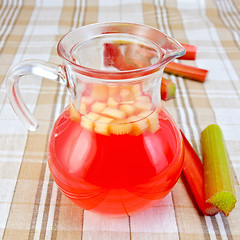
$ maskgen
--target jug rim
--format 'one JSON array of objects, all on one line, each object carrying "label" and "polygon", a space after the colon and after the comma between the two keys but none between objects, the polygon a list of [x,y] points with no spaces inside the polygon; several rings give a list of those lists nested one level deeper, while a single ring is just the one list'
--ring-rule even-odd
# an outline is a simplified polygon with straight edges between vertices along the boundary
[{"label": "jug rim", "polygon": [[[166,34],[162,32],[158,29],[148,25],[130,22],[114,21],[116,22],[106,22],[94,23],[82,26],[71,31],[65,34],[59,41],[57,47],[57,52],[60,58],[61,58],[66,62],[71,65],[74,71],[78,73],[89,77],[104,80],[109,80],[113,81],[115,80],[134,79],[155,73],[165,66],[166,64],[174,59],[183,55],[187,52],[182,45],[176,40]],[[149,31],[153,34],[156,34],[168,40],[173,45],[175,45],[176,49],[167,55],[166,53],[162,58],[158,58],[156,63],[149,65],[145,67],[128,70],[116,71],[112,71],[100,69],[92,68],[80,65],[75,62],[68,56],[64,50],[63,43],[65,39],[71,35],[75,34],[79,31],[83,31],[83,33],[88,30],[94,32],[95,30],[95,37],[102,34],[113,33],[126,33],[124,32],[116,32],[118,31],[110,32],[97,32],[97,30],[105,27],[112,29],[118,29],[122,27],[126,29],[132,28],[136,27],[136,31],[139,35],[138,36]],[[145,36],[146,40],[151,41],[156,47],[160,51],[163,49],[156,43],[149,38]],[[84,40],[89,40],[92,38],[87,38]],[[72,49],[73,47],[76,45],[72,45]],[[78,41],[81,42],[81,40]]]}]

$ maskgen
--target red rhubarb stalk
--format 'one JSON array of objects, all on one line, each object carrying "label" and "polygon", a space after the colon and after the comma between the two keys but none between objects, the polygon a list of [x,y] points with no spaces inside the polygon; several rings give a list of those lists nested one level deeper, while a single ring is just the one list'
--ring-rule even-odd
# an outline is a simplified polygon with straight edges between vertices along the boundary
[{"label": "red rhubarb stalk", "polygon": [[137,67],[132,63],[127,63],[124,56],[121,51],[118,45],[117,44],[109,43],[105,43],[104,46],[104,65],[107,66],[112,66],[116,68],[121,71],[130,70],[136,69]]},{"label": "red rhubarb stalk", "polygon": [[183,173],[190,188],[196,202],[199,208],[203,214],[208,215],[214,215],[216,214],[220,211],[211,204],[205,202],[204,185],[204,180],[203,165],[201,161],[196,153],[184,135],[181,130],[184,146],[184,156]]},{"label": "red rhubarb stalk", "polygon": [[197,47],[193,45],[183,44],[181,42],[181,45],[185,48],[186,52],[185,55],[182,56],[177,59],[190,60],[194,60],[196,59]]},{"label": "red rhubarb stalk", "polygon": [[168,73],[180,76],[194,80],[201,81],[199,82],[204,82],[206,78],[206,76],[208,72],[207,70],[199,68],[192,66],[186,65],[179,63],[173,62],[171,62],[167,64],[164,70],[167,74]]}]

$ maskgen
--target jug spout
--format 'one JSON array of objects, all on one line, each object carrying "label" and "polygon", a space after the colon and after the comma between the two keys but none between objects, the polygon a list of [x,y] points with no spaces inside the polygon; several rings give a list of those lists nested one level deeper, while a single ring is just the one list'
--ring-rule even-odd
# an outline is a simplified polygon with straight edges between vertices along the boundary
[{"label": "jug spout", "polygon": [[164,66],[165,65],[176,58],[183,56],[186,52],[185,48],[176,40],[171,38],[166,35],[164,36],[163,36],[159,42],[159,45],[163,53],[163,56],[161,62]]}]

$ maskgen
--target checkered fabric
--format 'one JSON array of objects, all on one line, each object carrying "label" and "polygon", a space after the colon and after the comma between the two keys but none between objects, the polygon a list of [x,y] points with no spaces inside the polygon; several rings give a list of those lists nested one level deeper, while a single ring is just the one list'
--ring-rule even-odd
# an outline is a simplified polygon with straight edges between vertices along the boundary
[{"label": "checkered fabric", "polygon": [[[0,239],[105,239],[130,239],[135,240],[148,239],[198,239],[240,239],[240,188],[239,184],[240,178],[240,0],[234,0],[71,0],[0,0],[0,7]],[[176,84],[177,90],[175,98],[163,103],[178,125],[183,131],[201,158],[200,132],[211,123],[219,124],[223,132],[230,157],[238,203],[227,218],[221,213],[209,218],[200,214],[185,187],[181,177],[169,195],[155,206],[130,217],[113,218],[97,215],[82,209],[66,198],[57,187],[51,176],[47,163],[47,144],[49,135],[54,122],[69,102],[69,94],[65,87],[46,79],[27,77],[21,82],[21,92],[30,109],[41,124],[37,132],[29,132],[17,118],[8,102],[6,88],[6,72],[14,65],[26,59],[39,59],[57,63],[62,63],[56,52],[57,41],[66,33],[80,26],[92,23],[108,21],[126,21],[146,24],[157,28],[181,42],[198,46],[197,60],[193,61],[179,60],[180,62],[210,70],[206,82],[202,83],[173,76],[165,75]]]}]

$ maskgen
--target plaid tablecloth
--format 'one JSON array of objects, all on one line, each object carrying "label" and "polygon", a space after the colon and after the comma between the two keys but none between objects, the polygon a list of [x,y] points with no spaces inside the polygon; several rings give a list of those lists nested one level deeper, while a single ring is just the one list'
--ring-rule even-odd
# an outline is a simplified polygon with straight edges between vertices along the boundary
[{"label": "plaid tablecloth", "polygon": [[[0,0],[0,146],[0,238],[5,239],[107,239],[191,239],[240,239],[240,189],[239,185],[240,177],[240,0],[234,0],[74,0]],[[181,178],[170,194],[157,205],[149,209],[129,217],[117,218],[109,218],[90,213],[75,205],[62,194],[51,177],[47,163],[47,145],[48,137],[54,122],[69,101],[69,95],[64,87],[45,79],[27,78],[21,83],[21,91],[28,106],[40,122],[40,127],[36,133],[29,132],[17,118],[11,108],[6,95],[6,73],[10,67],[25,59],[40,59],[60,63],[56,50],[57,43],[64,34],[82,25],[105,21],[127,21],[146,24],[155,27],[182,42],[198,46],[197,61],[180,62],[208,69],[209,73],[206,82],[202,83],[172,76],[168,76],[177,86],[176,98],[163,103],[190,141],[197,153],[201,158],[200,133],[208,124],[215,123],[220,125],[225,138],[231,162],[238,201],[235,208],[227,218],[222,214],[211,217],[202,216],[196,208],[185,187]]]}]

